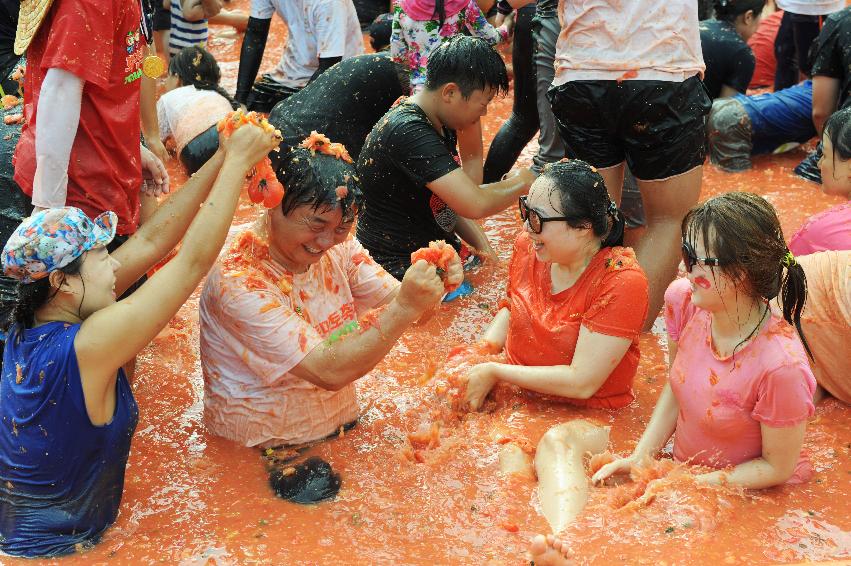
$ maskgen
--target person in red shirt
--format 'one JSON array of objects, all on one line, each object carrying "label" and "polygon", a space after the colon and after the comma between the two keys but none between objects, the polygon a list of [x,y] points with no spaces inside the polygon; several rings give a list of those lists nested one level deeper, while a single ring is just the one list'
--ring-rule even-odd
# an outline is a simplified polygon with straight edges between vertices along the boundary
[{"label": "person in red shirt", "polygon": [[613,409],[625,406],[633,400],[632,383],[639,360],[638,338],[648,309],[648,282],[631,249],[622,247],[624,221],[596,169],[579,159],[548,166],[531,187],[528,197],[520,197],[520,213],[525,229],[517,238],[509,268],[508,305],[502,308],[484,335],[485,340],[505,350],[507,363],[484,363],[473,367],[467,377],[466,402],[474,410],[480,407],[488,393],[499,380],[582,406]]},{"label": "person in red shirt", "polygon": [[775,42],[784,12],[780,9],[762,18],[756,31],[747,41],[752,50],[756,60],[755,67],[749,88],[771,87],[774,83],[776,60],[774,49]]},{"label": "person in red shirt", "polygon": [[135,232],[139,222],[139,192],[143,185],[143,174],[153,180],[158,192],[167,192],[167,174],[160,160],[140,145],[140,83],[145,43],[140,30],[141,6],[136,1],[55,0],[29,43],[19,35],[15,50],[27,49],[27,68],[24,87],[25,123],[15,155],[15,180],[25,194],[29,195],[36,210],[67,205],[81,208],[90,218],[108,210],[116,211],[119,220],[117,233],[125,237]]}]

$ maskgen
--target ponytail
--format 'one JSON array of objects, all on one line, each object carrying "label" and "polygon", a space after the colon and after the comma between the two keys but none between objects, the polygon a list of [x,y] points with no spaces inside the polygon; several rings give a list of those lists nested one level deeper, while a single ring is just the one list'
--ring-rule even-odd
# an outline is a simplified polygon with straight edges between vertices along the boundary
[{"label": "ponytail", "polygon": [[607,210],[607,214],[611,220],[610,228],[608,233],[601,243],[601,247],[610,247],[623,246],[625,227],[625,217],[614,202],[610,202]]},{"label": "ponytail", "polygon": [[779,291],[784,319],[790,324],[794,325],[801,341],[809,357],[814,358],[804,335],[801,324],[801,317],[806,301],[807,289],[806,274],[791,252],[787,253],[781,262],[785,272],[781,276],[781,282]]}]

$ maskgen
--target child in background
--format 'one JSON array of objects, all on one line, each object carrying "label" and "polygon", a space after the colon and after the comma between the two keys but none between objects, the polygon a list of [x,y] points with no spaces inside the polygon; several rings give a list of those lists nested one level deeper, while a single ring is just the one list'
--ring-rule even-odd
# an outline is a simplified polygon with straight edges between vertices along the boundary
[{"label": "child in background", "polygon": [[[653,457],[674,434],[673,459],[717,469],[694,477],[698,483],[716,484],[725,483],[755,489],[806,481],[812,471],[802,449],[805,427],[814,410],[813,397],[817,385],[808,362],[800,319],[808,289],[805,273],[786,246],[775,210],[763,197],[748,193],[731,192],[713,198],[689,211],[682,224],[682,251],[688,277],[674,281],[665,292],[665,314],[671,363],[670,375],[647,427],[632,454],[602,467],[592,478],[596,483],[616,473],[627,473],[646,458]],[[782,300],[782,318],[773,314],[767,301],[779,296]]]},{"label": "child in background", "polygon": [[370,39],[370,44],[374,52],[386,51],[390,49],[390,41],[393,17],[389,12],[376,17],[369,27],[368,31]]},{"label": "child in background", "polygon": [[412,95],[423,89],[426,81],[426,69],[429,56],[443,41],[467,29],[473,36],[483,38],[493,45],[508,41],[513,20],[509,20],[497,29],[490,25],[475,0],[401,0],[394,6],[392,30],[390,43],[393,59],[410,70]]},{"label": "child in background", "polygon": [[845,201],[827,210],[810,217],[792,237],[789,244],[790,250],[796,255],[804,255],[827,250],[851,250],[851,182],[851,106],[833,114],[826,123],[822,140],[823,152],[819,160],[822,182],[822,189],[825,194],[841,196]]},{"label": "child in background", "polygon": [[175,142],[177,154],[190,175],[197,171],[217,150],[219,139],[216,126],[219,121],[235,108],[235,104],[226,91],[219,85],[220,69],[214,57],[202,47],[191,46],[184,48],[170,59],[166,86],[167,92],[157,101],[157,110],[161,140],[172,138]]},{"label": "child in background", "polygon": [[170,0],[170,31],[168,35],[168,53],[169,57],[176,55],[183,48],[194,45],[206,46],[209,34],[209,24],[228,25],[239,31],[243,31],[247,28],[248,17],[244,12],[236,11],[222,10],[222,0]]}]

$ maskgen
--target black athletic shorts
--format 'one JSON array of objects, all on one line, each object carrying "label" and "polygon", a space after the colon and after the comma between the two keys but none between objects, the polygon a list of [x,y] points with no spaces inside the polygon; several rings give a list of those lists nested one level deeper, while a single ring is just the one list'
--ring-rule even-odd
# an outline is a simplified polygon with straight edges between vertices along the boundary
[{"label": "black athletic shorts", "polygon": [[614,167],[625,160],[636,178],[640,180],[659,180],[683,173],[703,163],[706,149],[705,123],[712,103],[698,75],[681,82],[634,80],[617,81],[613,80],[574,81],[549,89],[548,96],[569,157],[581,159],[599,168]]}]

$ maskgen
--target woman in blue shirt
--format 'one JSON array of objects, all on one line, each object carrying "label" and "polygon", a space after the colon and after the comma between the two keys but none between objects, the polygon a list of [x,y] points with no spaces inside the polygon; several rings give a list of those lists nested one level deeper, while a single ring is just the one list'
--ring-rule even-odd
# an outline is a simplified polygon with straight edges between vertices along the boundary
[{"label": "woman in blue shirt", "polygon": [[[221,149],[123,245],[111,255],[105,247],[115,235],[117,216],[109,211],[92,220],[74,207],[46,209],[24,220],[7,242],[2,257],[4,272],[19,281],[18,298],[8,329],[0,387],[0,551],[16,556],[41,557],[68,554],[95,544],[117,517],[131,441],[139,413],[122,365],[135,357],[162,329],[191,294],[214,261],[225,240],[246,174],[277,144],[277,136],[247,125],[220,144]],[[184,238],[179,253],[128,298],[115,302],[120,295]]]}]

